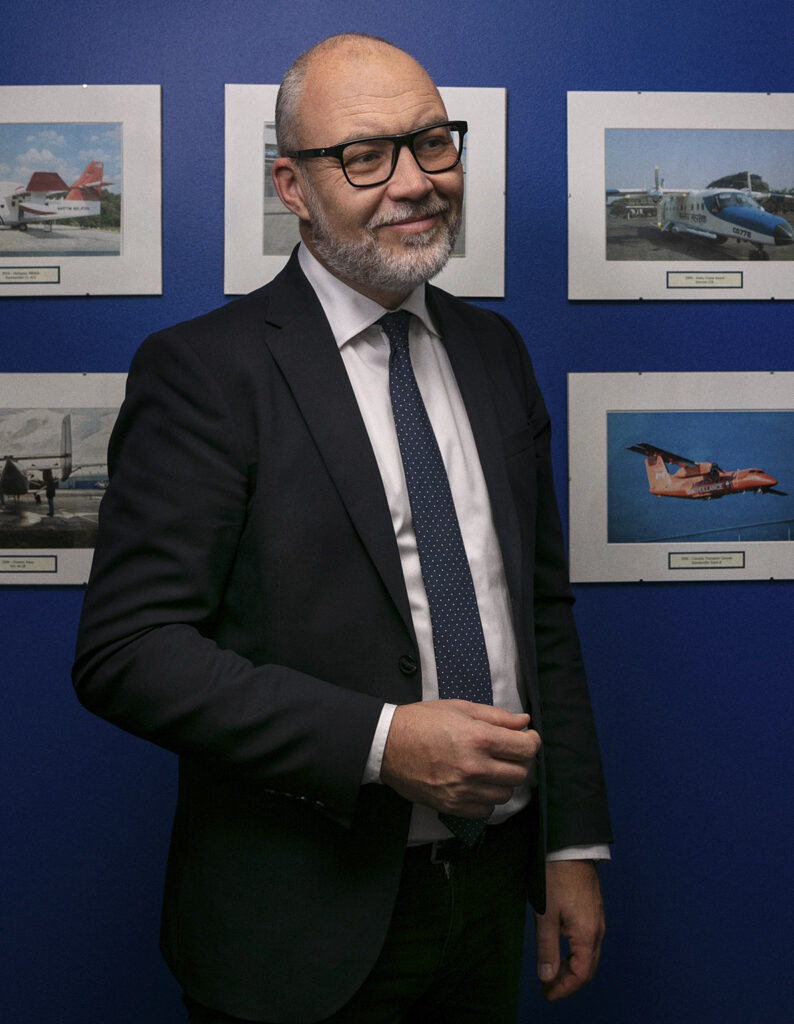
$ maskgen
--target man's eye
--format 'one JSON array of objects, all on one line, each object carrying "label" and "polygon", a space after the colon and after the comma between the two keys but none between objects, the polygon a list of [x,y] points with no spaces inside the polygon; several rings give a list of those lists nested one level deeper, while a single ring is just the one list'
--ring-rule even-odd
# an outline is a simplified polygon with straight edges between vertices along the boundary
[{"label": "man's eye", "polygon": [[357,169],[363,169],[378,165],[386,159],[386,155],[382,149],[357,149],[352,151],[346,150],[344,156],[345,166]]},{"label": "man's eye", "polygon": [[359,166],[363,166],[369,163],[375,162],[381,159],[381,154],[370,152],[368,153],[359,153],[347,158],[347,163]]},{"label": "man's eye", "polygon": [[442,151],[450,146],[451,142],[449,136],[440,135],[420,139],[415,145],[422,153],[434,153]]}]

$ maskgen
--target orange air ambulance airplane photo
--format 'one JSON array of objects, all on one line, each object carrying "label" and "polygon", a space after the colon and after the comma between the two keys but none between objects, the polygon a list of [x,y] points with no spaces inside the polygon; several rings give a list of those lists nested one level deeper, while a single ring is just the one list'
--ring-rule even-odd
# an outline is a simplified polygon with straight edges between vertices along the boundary
[{"label": "orange air ambulance airplane photo", "polygon": [[[777,479],[760,468],[738,469],[734,471],[725,471],[715,462],[697,462],[645,443],[639,443],[626,448],[644,456],[645,465],[650,493],[660,497],[710,500],[734,494],[751,492],[786,496],[787,492],[776,490]],[[681,467],[672,475],[666,468],[669,463]]]}]

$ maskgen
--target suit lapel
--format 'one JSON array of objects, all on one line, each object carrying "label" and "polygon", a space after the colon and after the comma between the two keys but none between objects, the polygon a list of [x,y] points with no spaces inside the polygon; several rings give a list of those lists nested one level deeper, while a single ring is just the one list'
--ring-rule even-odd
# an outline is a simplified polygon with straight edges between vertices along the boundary
[{"label": "suit lapel", "polygon": [[267,317],[271,329],[267,331],[266,342],[280,368],[356,529],[409,631],[414,636],[410,610],[390,513],[377,463],[351,386],[335,341],[316,295],[306,280],[293,253],[290,263],[273,283]]},{"label": "suit lapel", "polygon": [[[322,308],[293,255],[288,265],[272,284],[267,315],[268,330],[265,339],[290,388],[353,523],[412,637],[413,625],[390,514],[378,466],[343,363]],[[505,463],[502,435],[490,390],[482,384],[490,378],[481,354],[482,339],[475,339],[468,323],[438,289],[428,288],[428,297],[448,352],[472,428],[489,494],[495,528],[502,552],[508,586],[515,608],[519,606],[522,590],[520,576],[520,532]]]},{"label": "suit lapel", "polygon": [[506,468],[503,439],[491,391],[487,386],[490,376],[480,351],[487,346],[487,339],[475,339],[469,324],[436,288],[428,288],[428,298],[448,354],[468,415],[489,494],[493,520],[502,553],[508,587],[515,607],[519,607],[522,591],[520,572],[520,529]]}]

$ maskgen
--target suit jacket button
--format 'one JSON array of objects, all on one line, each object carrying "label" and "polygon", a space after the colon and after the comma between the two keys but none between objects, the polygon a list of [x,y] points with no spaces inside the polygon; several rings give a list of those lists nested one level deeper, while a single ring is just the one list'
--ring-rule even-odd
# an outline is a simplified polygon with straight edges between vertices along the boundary
[{"label": "suit jacket button", "polygon": [[398,663],[400,671],[407,676],[412,676],[417,673],[418,665],[414,658],[408,655],[402,655],[399,659]]}]

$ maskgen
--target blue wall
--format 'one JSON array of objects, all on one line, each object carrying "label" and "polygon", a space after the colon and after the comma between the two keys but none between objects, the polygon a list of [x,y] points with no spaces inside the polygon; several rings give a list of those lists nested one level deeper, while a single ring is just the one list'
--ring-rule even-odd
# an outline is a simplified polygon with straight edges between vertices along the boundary
[{"label": "blue wall", "polygon": [[[417,0],[371,3],[360,0],[186,0],[90,3],[6,4],[3,9],[0,84],[161,83],[163,103],[163,297],[3,300],[0,306],[0,371],[125,371],[136,346],[149,331],[223,303],[223,83],[277,82],[292,57],[328,33],[354,28],[383,35],[417,55],[440,85],[505,86],[508,94],[507,297],[484,303],[509,315],[526,337],[556,425],[555,460],[565,510],[565,375],[570,371],[793,369],[789,303],[567,303],[565,90],[791,91],[794,51],[791,0],[771,0],[761,9],[738,0],[692,0],[679,14],[645,1]],[[608,936],[598,980],[572,1003],[553,1008],[542,1005],[531,977],[531,948],[521,1020],[621,1024],[785,1022],[791,1019],[794,985],[789,952],[793,914],[791,657],[792,583],[581,585],[577,609],[610,786],[617,837],[613,863],[602,872],[608,907]],[[82,592],[79,588],[1,589],[2,663],[0,870],[1,1014],[16,1024],[165,1024],[182,1019],[178,992],[156,952],[160,890],[174,789],[174,759],[89,717],[74,701],[68,676]]]}]

